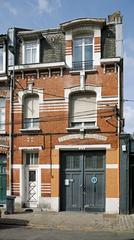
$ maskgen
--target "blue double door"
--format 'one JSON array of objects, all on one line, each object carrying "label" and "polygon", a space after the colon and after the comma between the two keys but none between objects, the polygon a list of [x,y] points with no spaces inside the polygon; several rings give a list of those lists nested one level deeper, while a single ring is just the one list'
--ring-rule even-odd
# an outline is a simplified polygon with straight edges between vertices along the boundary
[{"label": "blue double door", "polygon": [[101,212],[105,210],[105,151],[90,151],[78,152],[68,151],[61,153],[61,169],[60,190],[61,188],[60,197],[60,207],[62,211],[82,211]]}]

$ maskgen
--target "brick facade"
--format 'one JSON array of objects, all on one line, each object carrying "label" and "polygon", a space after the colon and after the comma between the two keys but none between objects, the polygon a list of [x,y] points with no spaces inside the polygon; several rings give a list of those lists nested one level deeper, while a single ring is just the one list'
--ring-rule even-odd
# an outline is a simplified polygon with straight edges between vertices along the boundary
[{"label": "brick facade", "polygon": [[[12,168],[11,180],[12,184],[10,189],[12,194],[16,195],[16,205],[29,207],[40,207],[44,209],[48,209],[60,211],[61,188],[61,164],[62,166],[61,152],[66,151],[88,151],[93,150],[97,151],[101,150],[105,150],[105,169],[104,173],[105,177],[105,212],[119,212],[119,133],[121,128],[117,111],[120,107],[119,102],[121,97],[118,90],[120,82],[119,75],[121,71],[121,64],[122,58],[116,56],[115,51],[112,51],[112,56],[108,54],[110,45],[103,44],[107,29],[107,22],[103,19],[80,19],[61,24],[59,29],[39,31],[24,31],[17,29],[15,33],[16,42],[15,69],[10,65],[8,69],[11,75],[14,70],[13,109],[12,121],[13,140],[12,159],[10,164]],[[81,128],[72,127],[70,122],[71,106],[71,96],[76,92],[80,94],[89,93],[94,93],[96,97],[96,110],[87,111],[83,117],[90,122],[92,118],[96,119],[93,127]],[[74,51],[73,42],[75,37],[79,39],[91,34],[93,41],[93,66],[88,69],[86,64],[83,69],[73,69],[72,63]],[[25,105],[25,98],[28,96],[38,96],[39,115],[37,128],[32,128],[28,129],[24,127]],[[23,46],[26,42],[35,41],[38,37],[40,40],[40,63],[22,64]],[[33,157],[36,152],[38,155],[38,163],[27,165],[27,154],[34,154],[29,157]],[[6,108],[6,131],[9,135],[9,129],[10,125],[9,120],[9,100],[7,97]],[[35,180],[36,185],[32,204],[30,206],[30,186]],[[115,47],[115,36],[112,43]],[[116,28],[116,21],[113,26]],[[33,178],[36,173],[36,180]],[[105,59],[100,56],[105,56]]]}]

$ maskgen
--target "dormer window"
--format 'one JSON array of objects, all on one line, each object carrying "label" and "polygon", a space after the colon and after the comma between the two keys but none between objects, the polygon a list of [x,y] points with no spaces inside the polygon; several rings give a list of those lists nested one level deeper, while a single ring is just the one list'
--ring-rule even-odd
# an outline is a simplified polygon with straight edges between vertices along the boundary
[{"label": "dormer window", "polygon": [[28,41],[24,42],[24,50],[23,54],[24,52],[23,63],[26,64],[39,63],[39,41],[37,40],[33,41]]},{"label": "dormer window", "polygon": [[73,43],[73,65],[72,63],[73,70],[80,70],[84,69],[87,70],[92,69],[93,65],[93,37],[91,36],[79,37],[74,38]]}]

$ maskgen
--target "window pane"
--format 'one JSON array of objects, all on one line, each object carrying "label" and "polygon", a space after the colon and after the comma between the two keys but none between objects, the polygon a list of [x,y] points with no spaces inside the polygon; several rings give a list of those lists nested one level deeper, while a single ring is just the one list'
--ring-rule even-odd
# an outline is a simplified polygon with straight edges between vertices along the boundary
[{"label": "window pane", "polygon": [[85,44],[92,44],[92,37],[90,38],[85,38]]},{"label": "window pane", "polygon": [[98,152],[96,156],[96,168],[103,168],[104,158],[104,153],[100,152]]},{"label": "window pane", "polygon": [[88,153],[85,157],[85,169],[94,168],[94,163],[93,154],[92,153]]},{"label": "window pane", "polygon": [[76,47],[74,48],[73,61],[75,62],[82,61],[82,47]]},{"label": "window pane", "polygon": [[29,181],[33,181],[31,182],[36,181],[36,171],[29,171]]},{"label": "window pane", "polygon": [[79,169],[80,167],[80,156],[73,156],[72,159],[72,168],[75,169]]},{"label": "window pane", "polygon": [[82,39],[80,38],[76,39],[74,41],[74,47],[79,46],[83,45],[82,44]]},{"label": "window pane", "polygon": [[71,169],[71,156],[66,156],[65,161],[65,168],[67,169]]},{"label": "window pane", "polygon": [[27,153],[26,156],[26,164],[29,165],[30,165],[30,153]]},{"label": "window pane", "polygon": [[38,153],[35,153],[34,156],[34,164],[38,164]]},{"label": "window pane", "polygon": [[0,71],[4,70],[3,69],[3,47],[0,47]]},{"label": "window pane", "polygon": [[85,61],[89,61],[93,59],[92,49],[92,45],[87,45],[89,46],[85,46]]},{"label": "window pane", "polygon": [[37,49],[38,45],[37,41],[33,41],[35,42],[26,42],[25,45],[25,63],[36,63],[37,61]]},{"label": "window pane", "polygon": [[5,130],[5,98],[0,98],[0,130]]},{"label": "window pane", "polygon": [[33,50],[32,48],[32,63],[36,63],[37,62],[36,58],[37,56],[35,47]]}]

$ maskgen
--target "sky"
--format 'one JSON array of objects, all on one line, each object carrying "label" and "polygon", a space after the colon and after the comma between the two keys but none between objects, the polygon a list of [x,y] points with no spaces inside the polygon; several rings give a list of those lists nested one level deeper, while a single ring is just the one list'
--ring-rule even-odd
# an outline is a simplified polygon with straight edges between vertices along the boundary
[{"label": "sky", "polygon": [[134,0],[0,0],[0,34],[6,33],[8,28],[12,27],[16,27],[32,29],[45,29],[58,27],[60,23],[73,19],[81,17],[94,17],[107,18],[107,16],[118,10],[123,16],[124,43],[124,105],[125,127],[125,132],[130,133],[134,133],[134,83],[133,85],[134,79],[134,26],[133,28],[134,20]]}]

